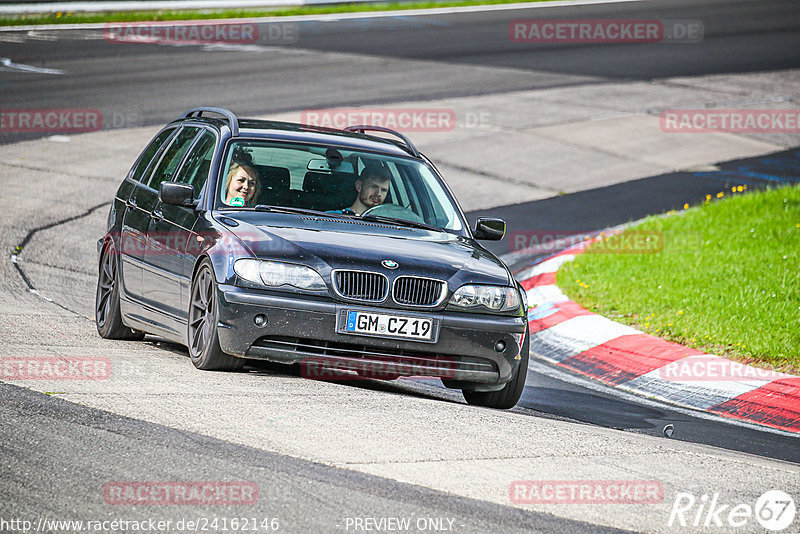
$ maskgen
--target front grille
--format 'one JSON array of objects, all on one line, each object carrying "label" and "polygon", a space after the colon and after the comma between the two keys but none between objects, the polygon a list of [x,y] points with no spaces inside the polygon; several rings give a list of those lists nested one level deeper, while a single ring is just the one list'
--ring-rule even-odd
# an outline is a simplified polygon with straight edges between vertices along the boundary
[{"label": "front grille", "polygon": [[398,304],[420,306],[433,306],[439,304],[444,295],[446,285],[444,281],[417,277],[408,277],[405,276],[396,278],[393,288],[393,298]]},{"label": "front grille", "polygon": [[338,270],[334,272],[333,280],[335,290],[342,296],[352,299],[373,302],[379,302],[386,298],[388,291],[388,281],[385,275],[378,273],[360,271]]}]

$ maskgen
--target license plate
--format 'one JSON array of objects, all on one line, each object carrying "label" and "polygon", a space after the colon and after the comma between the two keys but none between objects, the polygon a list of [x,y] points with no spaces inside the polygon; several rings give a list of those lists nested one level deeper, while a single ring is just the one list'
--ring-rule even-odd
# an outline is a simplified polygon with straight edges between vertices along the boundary
[{"label": "license plate", "polygon": [[415,317],[390,315],[348,310],[344,330],[349,333],[371,335],[379,337],[398,337],[419,340],[430,341],[433,337],[434,324],[432,319]]}]

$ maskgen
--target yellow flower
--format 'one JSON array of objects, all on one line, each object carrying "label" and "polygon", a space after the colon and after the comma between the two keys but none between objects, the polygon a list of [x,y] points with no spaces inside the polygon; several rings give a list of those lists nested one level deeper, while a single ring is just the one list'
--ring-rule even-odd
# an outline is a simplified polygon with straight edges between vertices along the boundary
[{"label": "yellow flower", "polygon": [[687,209],[689,208],[689,204],[687,203],[686,202],[683,206],[683,209]]},{"label": "yellow flower", "polygon": [[716,196],[718,198],[720,198],[724,196],[724,193],[722,192],[718,192]]},{"label": "yellow flower", "polygon": [[747,185],[743,185],[742,187],[744,191],[745,190],[747,189]]},{"label": "yellow flower", "polygon": [[63,13],[59,12],[56,14],[56,18],[59,18],[63,15],[61,14]]},{"label": "yellow flower", "polygon": [[673,325],[673,323],[668,323],[668,327],[674,326]]},{"label": "yellow flower", "polygon": [[710,200],[712,198],[710,194],[707,194],[706,197],[706,201]]},{"label": "yellow flower", "polygon": [[679,314],[683,314],[684,312],[683,310],[679,310],[678,313]]}]

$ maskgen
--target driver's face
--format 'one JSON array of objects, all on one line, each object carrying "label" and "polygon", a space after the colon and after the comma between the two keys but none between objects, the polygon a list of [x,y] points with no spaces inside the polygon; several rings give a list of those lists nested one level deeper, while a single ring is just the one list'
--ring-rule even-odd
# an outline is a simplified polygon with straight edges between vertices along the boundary
[{"label": "driver's face", "polygon": [[372,177],[368,177],[364,182],[360,180],[356,181],[356,187],[359,193],[359,201],[368,208],[371,208],[382,204],[385,200],[389,190],[390,180]]}]

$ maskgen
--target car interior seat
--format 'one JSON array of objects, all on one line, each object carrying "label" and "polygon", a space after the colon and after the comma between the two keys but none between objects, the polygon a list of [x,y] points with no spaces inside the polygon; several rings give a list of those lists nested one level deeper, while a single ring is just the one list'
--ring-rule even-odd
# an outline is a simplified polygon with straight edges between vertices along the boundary
[{"label": "car interior seat", "polygon": [[290,182],[290,172],[287,168],[264,165],[254,165],[258,173],[260,189],[256,204],[279,205],[284,205],[287,201],[289,196]]},{"label": "car interior seat", "polygon": [[317,210],[324,211],[337,210],[351,206],[356,197],[356,193],[354,185],[356,176],[352,173],[331,172],[333,173],[309,171],[304,177],[303,190],[309,195],[310,207]]}]

